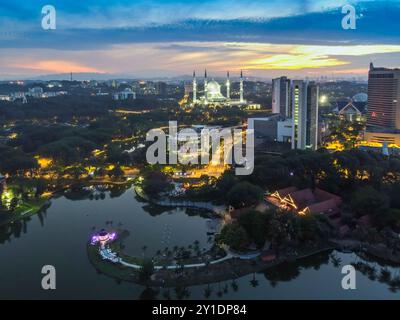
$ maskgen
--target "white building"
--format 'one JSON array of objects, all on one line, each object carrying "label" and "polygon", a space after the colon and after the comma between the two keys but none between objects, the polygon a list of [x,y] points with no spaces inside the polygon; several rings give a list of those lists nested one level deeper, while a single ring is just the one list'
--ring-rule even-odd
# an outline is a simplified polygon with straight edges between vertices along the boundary
[{"label": "white building", "polygon": [[278,121],[277,126],[277,140],[278,142],[291,143],[292,139],[293,131],[293,120],[292,118],[288,118],[282,121]]},{"label": "white building", "polygon": [[284,117],[291,117],[290,98],[290,80],[285,77],[281,77],[272,80],[272,112],[280,115]]},{"label": "white building", "polygon": [[43,88],[39,87],[32,87],[34,88],[30,88],[27,94],[29,96],[36,98],[42,98],[43,92]]},{"label": "white building", "polygon": [[224,96],[222,93],[220,84],[214,80],[208,81],[207,72],[205,70],[204,81],[204,92],[203,96],[198,96],[198,85],[195,72],[193,74],[193,82],[192,86],[193,94],[193,104],[208,105],[234,105],[243,106],[247,105],[247,101],[244,98],[244,93],[243,74],[241,70],[240,79],[239,99],[231,99],[231,84],[229,72],[227,72],[226,89],[226,93]]},{"label": "white building", "polygon": [[316,150],[318,146],[318,121],[319,107],[318,103],[319,99],[319,87],[312,82],[307,82],[300,80],[294,80],[292,88],[292,101],[293,123],[292,145],[292,149],[300,149],[304,150],[307,149]]},{"label": "white building", "polygon": [[125,88],[124,90],[113,95],[113,99],[116,100],[126,100],[130,99],[132,100],[136,99],[136,93],[131,90],[133,89],[129,88]]}]

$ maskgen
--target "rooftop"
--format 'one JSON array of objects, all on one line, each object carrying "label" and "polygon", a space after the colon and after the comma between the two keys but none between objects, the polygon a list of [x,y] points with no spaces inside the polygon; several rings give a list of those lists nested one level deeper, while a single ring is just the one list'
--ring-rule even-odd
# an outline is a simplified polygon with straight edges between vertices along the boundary
[{"label": "rooftop", "polygon": [[310,188],[299,190],[295,187],[290,187],[278,190],[269,197],[266,198],[272,203],[286,209],[295,210],[300,214],[304,214],[308,212],[314,214],[319,214],[324,213],[330,218],[336,216],[340,211],[338,207],[342,201],[340,197],[338,196],[318,188],[314,190]]}]

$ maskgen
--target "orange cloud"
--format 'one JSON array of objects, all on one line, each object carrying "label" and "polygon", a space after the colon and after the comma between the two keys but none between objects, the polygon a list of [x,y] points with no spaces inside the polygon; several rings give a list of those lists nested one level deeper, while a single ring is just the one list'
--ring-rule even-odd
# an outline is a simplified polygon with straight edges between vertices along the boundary
[{"label": "orange cloud", "polygon": [[37,61],[24,64],[20,64],[14,67],[22,68],[26,69],[39,70],[43,72],[60,73],[65,73],[72,72],[76,73],[83,72],[87,72],[104,73],[104,71],[94,68],[82,65],[74,62],[62,60],[43,60],[41,61]]},{"label": "orange cloud", "polygon": [[364,74],[364,75],[368,74],[369,69],[367,68],[358,68],[356,69],[335,70],[334,73],[336,74]]}]

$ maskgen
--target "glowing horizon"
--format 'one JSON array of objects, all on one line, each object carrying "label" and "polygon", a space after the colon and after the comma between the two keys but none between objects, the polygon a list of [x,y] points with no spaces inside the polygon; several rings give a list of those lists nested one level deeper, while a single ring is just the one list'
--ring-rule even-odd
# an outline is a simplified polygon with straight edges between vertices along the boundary
[{"label": "glowing horizon", "polygon": [[[60,51],[54,50],[48,51],[36,49],[35,53],[28,58],[21,57],[22,62],[10,52],[8,65],[15,71],[14,75],[25,74],[33,75],[59,73],[75,73],[140,74],[152,69],[152,74],[188,74],[194,69],[200,70],[206,68],[218,74],[224,74],[228,69],[235,73],[242,69],[248,71],[248,75],[259,74],[266,70],[270,75],[288,72],[313,75],[318,74],[367,75],[368,63],[360,64],[353,57],[362,57],[368,60],[372,57],[390,53],[400,54],[400,45],[381,45],[329,46],[247,43],[213,42],[182,42],[178,43],[117,45],[105,50]],[[139,66],[135,63],[144,57],[147,59]],[[97,59],[92,59],[93,55]]]},{"label": "glowing horizon", "polygon": [[215,75],[223,75],[228,70],[235,72],[241,69],[247,70],[247,74],[262,77],[275,77],[284,74],[294,77],[334,74],[343,75],[366,75],[369,63],[389,67],[400,67],[399,29],[400,1],[390,1],[390,11],[386,1],[353,0],[357,15],[357,27],[353,30],[344,30],[340,24],[343,17],[340,6],[348,2],[324,0],[313,1],[291,0],[276,1],[269,3],[259,0],[247,1],[209,0],[199,3],[193,0],[182,1],[140,0],[134,3],[127,0],[111,1],[88,1],[78,5],[68,4],[55,0],[53,4],[57,10],[57,28],[53,30],[42,30],[39,18],[40,8],[34,1],[29,0],[14,6],[6,6],[0,16],[0,24],[3,32],[0,36],[0,78],[28,77],[58,73],[99,73],[138,77],[177,76],[190,73],[194,69],[211,69]]}]

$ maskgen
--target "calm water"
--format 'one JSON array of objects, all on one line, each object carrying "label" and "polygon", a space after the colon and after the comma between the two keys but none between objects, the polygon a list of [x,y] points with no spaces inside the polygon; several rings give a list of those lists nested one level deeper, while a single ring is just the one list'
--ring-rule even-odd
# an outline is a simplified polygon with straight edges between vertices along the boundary
[{"label": "calm water", "polygon": [[[192,287],[185,290],[165,289],[154,291],[132,283],[121,283],[102,274],[98,274],[88,261],[86,250],[86,243],[95,228],[120,228],[129,230],[131,234],[125,243],[128,254],[150,256],[166,247],[186,246],[198,240],[202,249],[210,246],[206,219],[189,210],[178,209],[162,211],[136,199],[132,190],[116,194],[107,192],[105,199],[100,200],[56,198],[52,200],[51,206],[42,214],[34,216],[28,221],[17,225],[11,231],[0,230],[0,299],[14,298],[39,299],[43,298],[90,299],[138,299],[146,297],[183,297],[195,299],[204,299],[205,295],[211,294],[210,298],[232,299],[400,299],[400,293],[389,289],[391,285],[378,280],[381,267],[377,262],[369,261],[368,265],[375,269],[375,273],[367,275],[357,272],[357,289],[352,291],[341,290],[341,266],[353,262],[366,262],[355,255],[336,252],[322,254],[294,263],[231,281]],[[57,290],[49,292],[41,289],[41,267],[48,264],[55,265],[57,272]],[[400,268],[389,268],[393,277],[400,276]],[[338,258],[335,265],[332,255]]]}]

